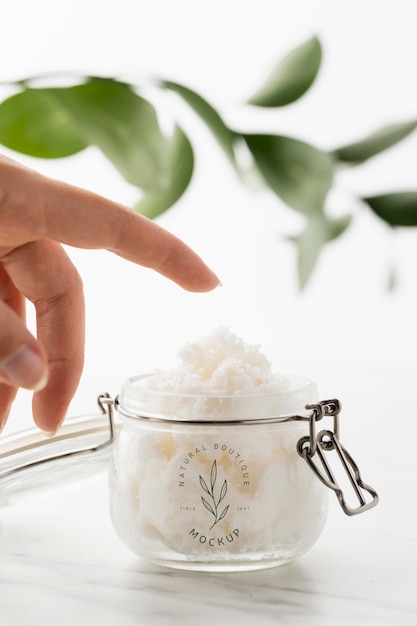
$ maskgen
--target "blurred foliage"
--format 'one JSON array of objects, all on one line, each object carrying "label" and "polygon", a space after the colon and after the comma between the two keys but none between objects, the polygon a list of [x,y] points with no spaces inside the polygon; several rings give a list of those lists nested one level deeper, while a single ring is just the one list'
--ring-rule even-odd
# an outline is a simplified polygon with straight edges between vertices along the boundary
[{"label": "blurred foliage", "polygon": [[[15,93],[0,103],[0,143],[15,151],[39,158],[54,159],[76,154],[89,146],[96,146],[114,166],[126,181],[140,190],[140,198],[134,209],[153,219],[171,207],[185,192],[193,176],[194,158],[192,143],[178,123],[169,134],[162,131],[155,106],[141,95],[141,87],[111,78],[82,76],[66,87],[34,87],[36,77],[14,82]],[[216,109],[199,94],[184,85],[160,79],[155,86],[162,92],[174,92],[206,124],[243,183],[249,179],[247,166],[242,166],[238,148],[245,144],[251,156],[253,169],[263,183],[291,209],[304,216],[305,226],[301,233],[290,238],[297,247],[299,284],[302,288],[308,282],[323,246],[341,236],[352,223],[352,216],[348,215],[335,219],[328,215],[326,203],[329,191],[335,183],[335,174],[341,166],[355,167],[397,144],[416,129],[417,120],[389,125],[352,144],[325,151],[295,138],[279,135],[242,132],[228,127]],[[315,81],[322,61],[322,48],[319,40],[315,36],[288,53],[276,66],[268,78],[246,103],[247,107],[276,108],[290,105],[303,96]],[[417,192],[408,190],[359,199],[363,205],[392,227],[417,227]]]}]

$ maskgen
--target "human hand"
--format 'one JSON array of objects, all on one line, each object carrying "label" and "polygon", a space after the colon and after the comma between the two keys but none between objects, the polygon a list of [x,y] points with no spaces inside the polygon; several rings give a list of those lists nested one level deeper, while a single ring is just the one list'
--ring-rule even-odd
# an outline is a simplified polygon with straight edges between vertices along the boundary
[{"label": "human hand", "polygon": [[[81,278],[60,243],[87,249],[106,249],[130,261],[153,269],[190,291],[203,292],[213,290],[219,283],[218,278],[188,246],[153,222],[123,206],[92,193],[46,177],[7,158],[0,156],[0,431],[4,426],[19,387],[34,390],[33,415],[35,423],[44,431],[54,433],[62,421],[79,382],[84,362],[84,298]],[[35,305],[37,325],[37,340],[25,327],[25,298]]]}]

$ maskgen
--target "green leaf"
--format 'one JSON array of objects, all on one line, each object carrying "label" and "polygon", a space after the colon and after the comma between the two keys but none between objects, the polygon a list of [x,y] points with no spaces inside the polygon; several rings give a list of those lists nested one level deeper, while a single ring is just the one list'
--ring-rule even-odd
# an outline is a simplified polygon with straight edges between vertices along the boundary
[{"label": "green leaf", "polygon": [[88,144],[78,131],[71,115],[67,110],[65,106],[61,106],[43,90],[27,89],[8,98],[0,104],[0,143],[17,152],[40,158],[62,158],[76,153],[86,148]]},{"label": "green leaf", "polygon": [[417,128],[417,119],[409,122],[403,123],[392,124],[382,128],[373,133],[363,140],[341,147],[333,151],[332,155],[336,160],[352,164],[359,164],[387,149],[388,149],[405,138]]},{"label": "green leaf", "polygon": [[187,137],[179,127],[176,127],[170,146],[170,175],[165,189],[161,191],[149,192],[135,205],[134,209],[151,219],[155,218],[169,208],[180,198],[187,188],[192,177],[194,163],[194,159],[192,147]]},{"label": "green leaf", "polygon": [[339,218],[333,219],[326,218],[326,241],[329,242],[334,240],[341,236],[347,229],[351,225],[352,219],[352,215],[346,215]]},{"label": "green leaf", "polygon": [[307,284],[311,276],[319,258],[320,253],[324,245],[342,235],[349,226],[351,222],[351,216],[347,215],[340,218],[334,219],[327,218],[325,215],[310,217],[305,228],[301,235],[290,238],[296,244],[298,252],[298,276],[300,288],[304,288]]},{"label": "green leaf", "polygon": [[377,216],[392,226],[399,226],[410,227],[417,226],[417,192],[400,192],[385,194],[369,197],[362,198]]},{"label": "green leaf", "polygon": [[332,183],[333,173],[333,162],[329,155],[306,143],[289,137],[266,135],[244,135],[245,139],[257,165],[266,182],[284,202],[294,209],[305,214],[312,215],[322,213],[326,196]]},{"label": "green leaf", "polygon": [[67,111],[79,133],[88,144],[97,146],[118,170],[126,181],[147,191],[163,190],[167,187],[170,176],[170,140],[163,135],[160,129],[156,113],[152,105],[133,91],[128,85],[111,80],[101,79],[92,79],[88,83],[67,88],[56,88],[43,90],[52,103]]},{"label": "green leaf", "polygon": [[169,81],[163,81],[160,86],[173,91],[180,95],[189,106],[196,112],[209,128],[232,163],[236,165],[235,150],[234,148],[237,135],[232,130],[228,128],[219,114],[207,101],[198,94],[190,89],[177,83]]},{"label": "green leaf", "polygon": [[312,274],[318,260],[321,249],[326,240],[323,227],[321,220],[311,219],[302,234],[296,238],[296,242],[298,249],[298,274],[299,284],[302,289],[305,287]]},{"label": "green leaf", "polygon": [[322,50],[320,42],[317,37],[313,37],[293,50],[281,60],[273,70],[263,86],[249,99],[249,103],[257,106],[268,107],[277,107],[287,105],[297,100],[310,88],[316,77],[320,67],[322,56]]}]

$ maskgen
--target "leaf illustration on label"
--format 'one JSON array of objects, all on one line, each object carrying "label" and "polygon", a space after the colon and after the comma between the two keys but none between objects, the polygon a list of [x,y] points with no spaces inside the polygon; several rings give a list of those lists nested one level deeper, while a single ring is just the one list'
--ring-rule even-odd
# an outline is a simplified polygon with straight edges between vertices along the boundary
[{"label": "leaf illustration on label", "polygon": [[201,499],[203,503],[204,506],[209,510],[211,514],[215,516],[215,512],[209,503],[206,501],[204,497],[201,497]]},{"label": "leaf illustration on label", "polygon": [[225,509],[223,511],[218,520],[219,521],[223,519],[226,515],[229,508],[229,505],[227,505]]},{"label": "leaf illustration on label", "polygon": [[219,499],[219,503],[223,500],[227,492],[227,481],[225,480],[224,482],[221,490]]},{"label": "leaf illustration on label", "polygon": [[211,475],[211,488],[213,492],[214,488],[217,476],[217,464],[215,459],[212,466]]},{"label": "leaf illustration on label", "polygon": [[211,495],[207,485],[205,481],[202,477],[201,474],[199,477],[200,483],[202,487],[207,494]]},{"label": "leaf illustration on label", "polygon": [[201,495],[201,500],[204,506],[211,514],[214,518],[214,522],[210,528],[210,530],[220,521],[226,516],[230,505],[226,505],[219,517],[218,511],[218,507],[220,503],[225,497],[227,493],[227,479],[223,482],[218,499],[216,499],[215,491],[215,487],[217,479],[217,463],[214,459],[211,469],[210,478],[210,490],[203,477],[199,474],[199,481],[202,488],[211,498],[212,504],[211,504]]}]

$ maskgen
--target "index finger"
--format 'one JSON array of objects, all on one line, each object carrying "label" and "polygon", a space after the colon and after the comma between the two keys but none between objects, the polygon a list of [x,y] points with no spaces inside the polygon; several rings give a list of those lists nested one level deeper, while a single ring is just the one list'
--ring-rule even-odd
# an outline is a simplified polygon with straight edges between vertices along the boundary
[{"label": "index finger", "polygon": [[0,158],[0,220],[1,224],[0,247],[7,250],[31,241],[48,238],[76,247],[94,249],[106,249],[130,261],[155,270],[190,291],[202,292],[211,290],[219,285],[219,279],[194,251],[178,238],[147,218],[119,204],[94,193],[44,176],[9,159]]}]

